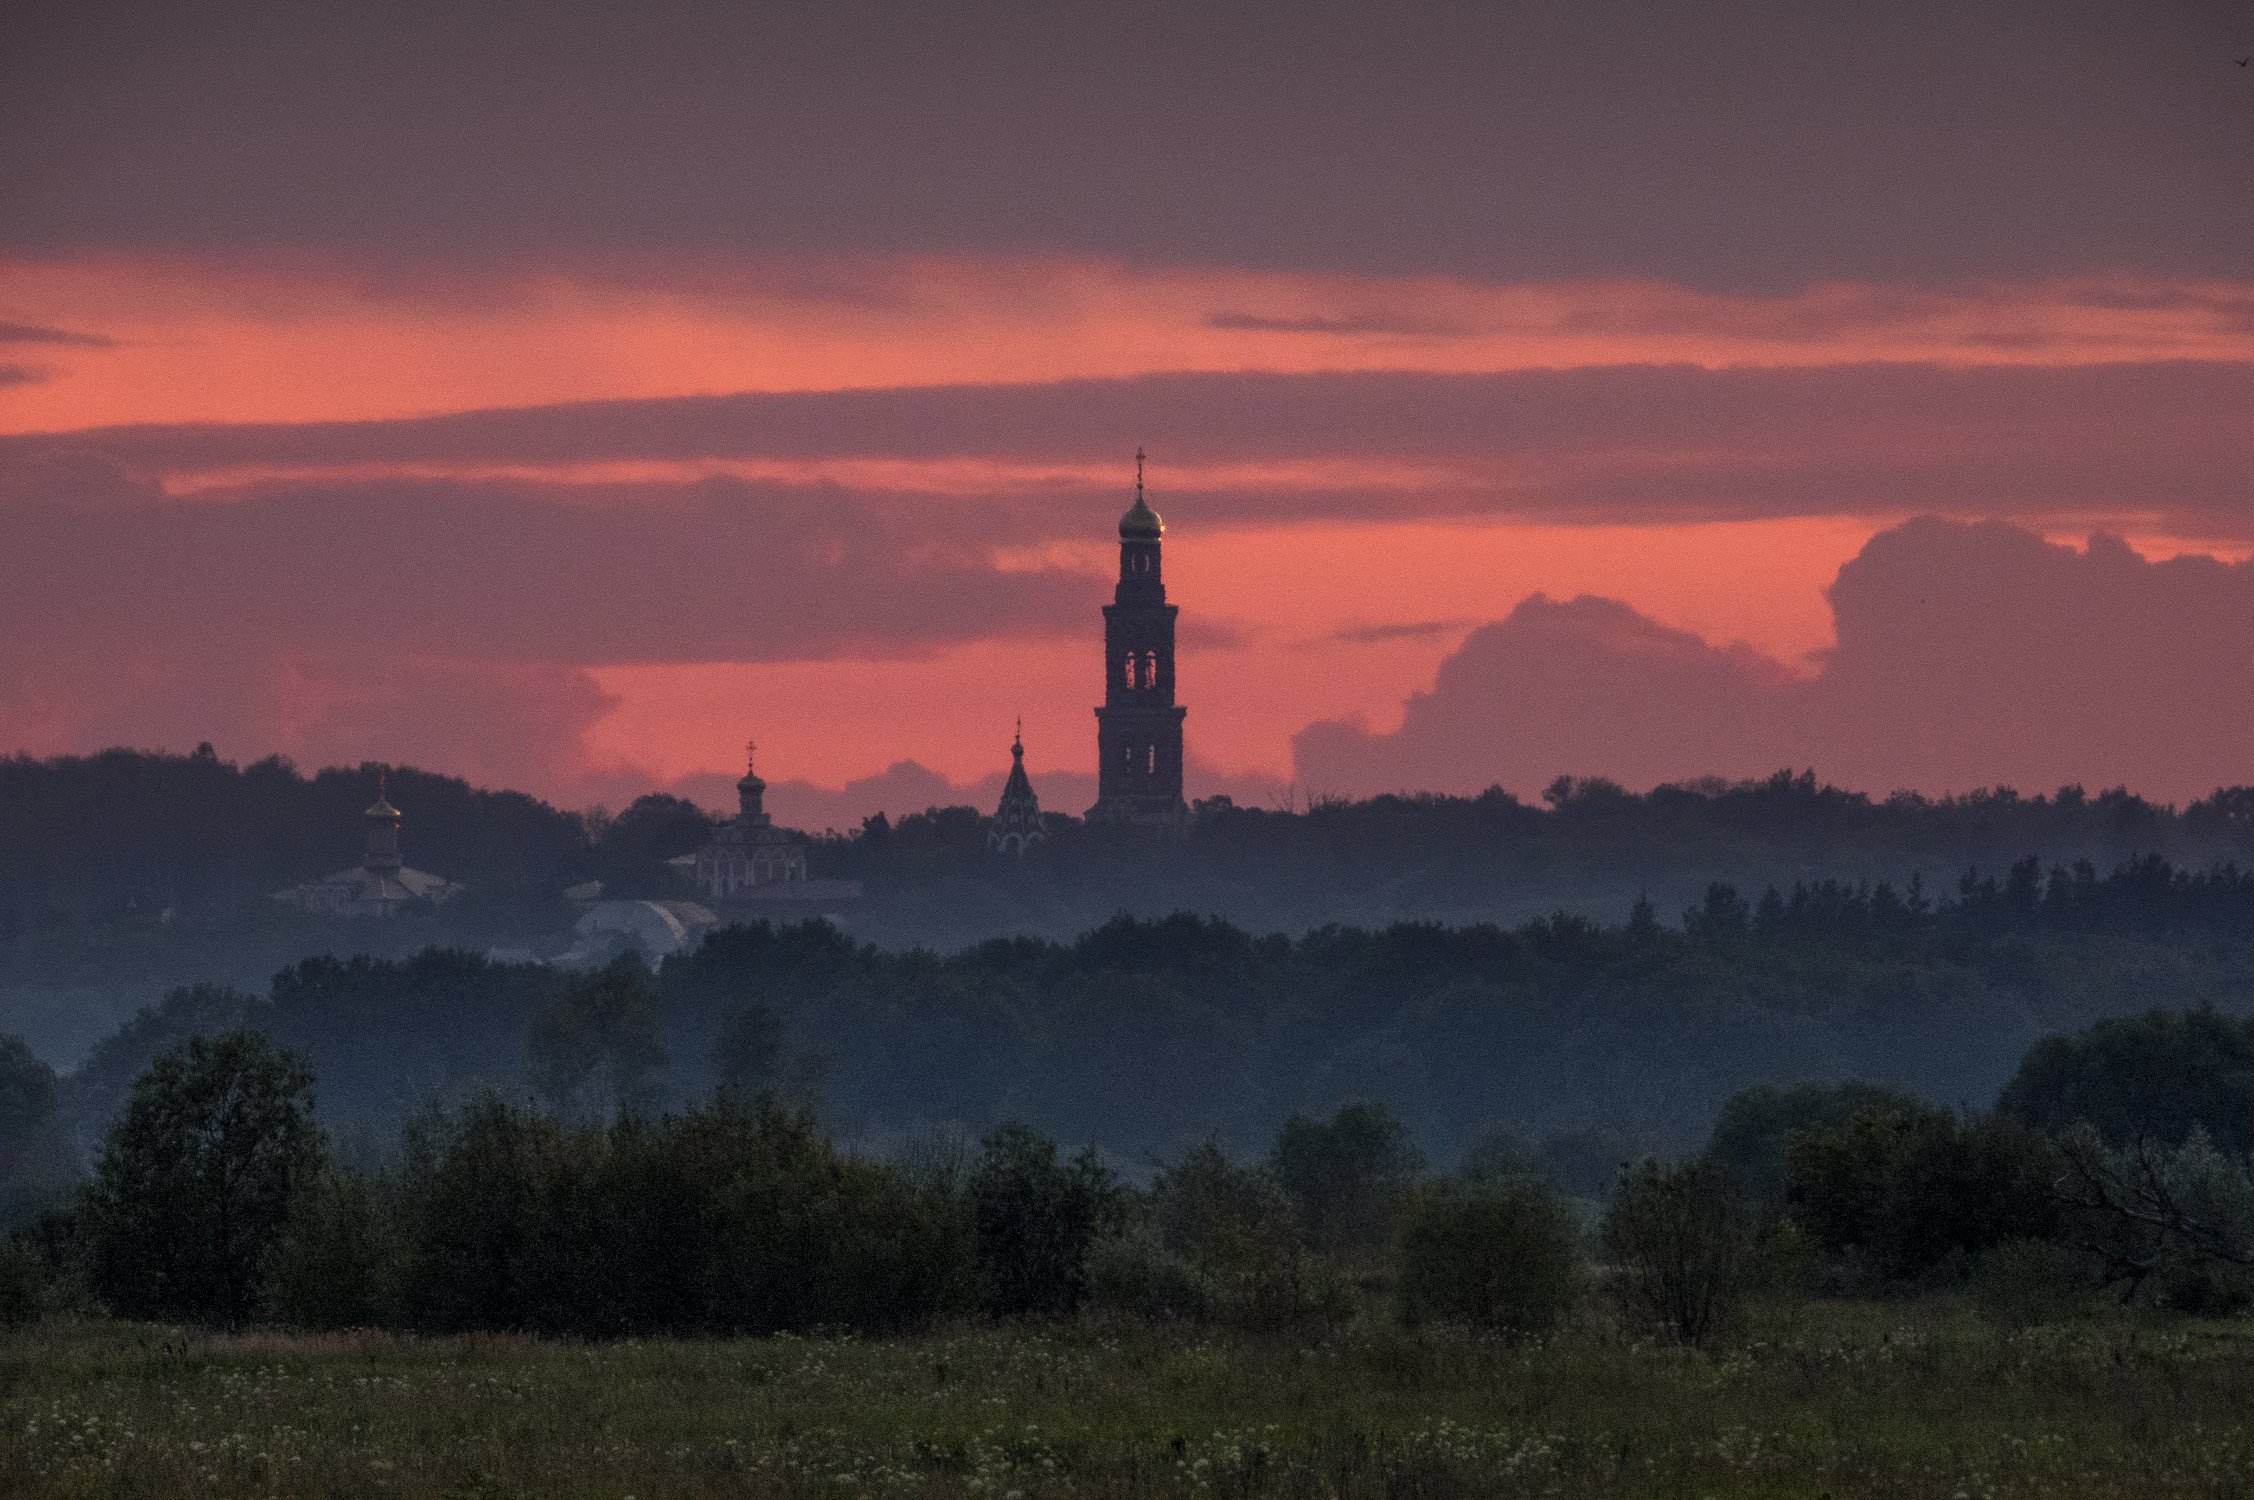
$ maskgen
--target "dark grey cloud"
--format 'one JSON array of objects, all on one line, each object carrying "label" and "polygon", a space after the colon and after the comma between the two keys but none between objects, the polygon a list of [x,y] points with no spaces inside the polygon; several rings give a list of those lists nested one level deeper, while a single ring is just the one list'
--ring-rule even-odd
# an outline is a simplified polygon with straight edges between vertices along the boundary
[{"label": "dark grey cloud", "polygon": [[0,388],[38,383],[45,378],[44,373],[35,368],[18,364],[0,362]]},{"label": "dark grey cloud", "polygon": [[1721,647],[1657,623],[1617,600],[1532,598],[1473,634],[1441,665],[1432,688],[1407,699],[1402,727],[1386,734],[1341,721],[1311,725],[1294,739],[1297,776],[1312,792],[1363,793],[1393,789],[1472,791],[1496,782],[1528,795],[1561,774],[1606,776],[1636,787],[1712,774],[1735,778],[1806,765],[1838,784],[1873,791],[2131,785],[2156,796],[2185,798],[2254,780],[2254,628],[2254,565],[2194,557],[2149,563],[2117,539],[2097,534],[2084,548],[2062,547],[2004,523],[1965,524],[1924,518],[1879,533],[1828,589],[1838,642],[1804,678],[1744,647]]},{"label": "dark grey cloud", "polygon": [[[2058,367],[1943,367],[1903,364],[1767,369],[1624,366],[1464,375],[1411,372],[1180,374],[1036,384],[739,395],[588,403],[391,421],[119,428],[0,439],[0,494],[10,465],[100,461],[143,476],[278,466],[575,464],[602,461],[953,459],[1123,465],[1139,443],[1152,450],[1154,482],[1180,517],[1211,525],[1337,517],[1508,514],[1567,520],[1690,519],[1941,511],[1974,515],[2167,514],[2198,536],[2254,532],[2254,460],[2241,437],[2254,423],[2254,364],[2169,362]],[[1119,495],[1118,487],[1061,482],[1030,499],[1001,485],[981,496],[871,498],[894,513],[1031,540],[1082,533]],[[1203,490],[1171,481],[1169,466],[1339,463],[1336,484]],[[1449,476],[1381,488],[1343,475],[1389,461]]]},{"label": "dark grey cloud", "polygon": [[1220,330],[1328,335],[1345,337],[1384,336],[1419,339],[1461,338],[1475,335],[1479,330],[1465,323],[1396,314],[1366,314],[1347,317],[1271,317],[1239,312],[1213,312],[1201,320],[1204,326]]},{"label": "dark grey cloud", "polygon": [[1101,579],[1060,570],[996,571],[982,545],[897,526],[850,493],[712,481],[682,486],[613,487],[389,481],[273,487],[228,500],[150,501],[122,491],[106,504],[0,504],[0,554],[9,560],[9,587],[0,593],[0,639],[149,655],[373,652],[526,665],[912,656],[964,640],[1083,629],[1101,596]]},{"label": "dark grey cloud", "polygon": [[1693,7],[1601,0],[1572,5],[1009,5],[667,3],[623,7],[595,0],[304,6],[265,0],[17,0],[0,47],[0,245],[19,252],[112,247],[233,251],[282,245],[461,263],[573,252],[770,253],[1056,251],[1160,262],[1549,277],[1635,273],[1730,287],[1855,278],[1910,282],[2128,268],[2200,276],[2243,275],[2254,238],[2254,197],[2247,193],[2246,18],[2239,0],[1922,0],[1873,7],[1742,0]]},{"label": "dark grey cloud", "polygon": [[1470,628],[1477,622],[1461,619],[1441,619],[1423,621],[1379,623],[1347,627],[1333,632],[1328,641],[1346,644],[1376,644],[1408,639],[1432,639]]},{"label": "dark grey cloud", "polygon": [[0,321],[0,344],[36,344],[91,348],[116,348],[116,341],[102,336],[43,326]]},{"label": "dark grey cloud", "polygon": [[275,485],[221,499],[165,500],[96,458],[60,451],[17,473],[0,459],[0,719],[13,743],[126,744],[183,750],[206,738],[247,756],[280,750],[308,763],[405,760],[578,801],[602,785],[585,736],[612,704],[588,669],[617,663],[919,657],[963,640],[1083,633],[1102,596],[1102,579],[1058,570],[997,572],[981,545],[891,522],[854,494],[733,483],[599,487],[388,481],[343,485]]}]

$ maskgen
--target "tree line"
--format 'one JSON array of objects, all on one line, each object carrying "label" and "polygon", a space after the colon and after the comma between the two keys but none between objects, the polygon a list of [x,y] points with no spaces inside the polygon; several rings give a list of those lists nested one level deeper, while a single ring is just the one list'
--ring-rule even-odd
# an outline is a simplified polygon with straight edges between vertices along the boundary
[{"label": "tree line", "polygon": [[818,1100],[827,1124],[858,1139],[897,1135],[946,1121],[980,1131],[1009,1118],[1137,1162],[1210,1134],[1249,1147],[1294,1113],[1324,1113],[1353,1098],[1382,1100],[1441,1158],[1497,1125],[1515,1129],[1584,1185],[1602,1183],[1611,1161],[1699,1140],[1731,1094],[1767,1080],[1859,1078],[1948,1102],[1992,1098],[2037,1039],[2152,1006],[2243,1011],[2254,992],[2254,878],[2230,865],[2195,872],[2148,859],[2107,871],[2020,861],[1999,875],[1964,875],[1943,893],[1886,883],[1804,882],[1751,897],[1719,882],[1670,922],[1641,901],[1615,926],[1561,915],[1512,927],[1414,924],[1261,936],[1212,918],[1113,919],[1068,942],[1013,937],[946,953],[882,949],[825,923],[731,926],[651,969],[635,955],[588,974],[493,961],[458,950],[294,962],[261,993],[224,985],[181,986],[98,1042],[78,1068],[49,1084],[71,1139],[90,1150],[142,1068],[179,1040],[248,1026],[303,1055],[320,1074],[328,1121],[387,1131],[420,1106],[484,1087],[526,1091],[555,1112],[589,1117],[681,1107],[725,1084]]},{"label": "tree line", "polygon": [[[161,1053],[134,1082],[84,1182],[59,1193],[0,1253],[0,1318],[19,1320],[62,1306],[165,1321],[600,1337],[910,1330],[949,1318],[1134,1317],[1262,1330],[1321,1329],[1370,1316],[1536,1334],[1582,1317],[1696,1344],[1728,1333],[1761,1292],[1879,1294],[1969,1285],[1983,1310],[2011,1322],[2057,1319],[2103,1293],[2205,1315],[2238,1315],[2254,1300],[2254,1022],[2156,1011],[2043,1043],[1987,1112],[1960,1113],[1869,1084],[1762,1086],[1732,1096],[1697,1152],[1617,1162],[1600,1201],[1577,1204],[1519,1139],[1493,1132],[1439,1173],[1391,1111],[1367,1101],[1288,1119],[1262,1155],[1246,1157],[1209,1138],[1159,1161],[1141,1185],[1013,1120],[982,1134],[932,1130],[879,1155],[840,1148],[802,1104],[728,1085],[683,1110],[574,1120],[493,1091],[420,1112],[380,1149],[342,1150],[320,1125],[304,1060],[251,1030],[190,1039]],[[2187,1100],[2166,1067],[2187,1065],[2203,1084]]]},{"label": "tree line", "polygon": [[[1808,771],[1748,782],[1692,781],[1633,794],[1602,778],[1560,778],[1534,803],[1495,788],[1476,796],[1398,795],[1244,808],[1221,796],[1197,802],[1187,839],[1157,842],[1052,815],[1049,840],[1026,859],[997,859],[987,849],[982,808],[950,807],[806,834],[814,874],[861,879],[868,889],[857,927],[888,947],[950,946],[1017,931],[1065,939],[1119,912],[1211,911],[1263,931],[1414,921],[1518,923],[1559,909],[1616,920],[1643,891],[1664,911],[1681,910],[1717,879],[1751,892],[1794,880],[1948,884],[1969,867],[1998,871],[2031,854],[2042,871],[2084,860],[2100,871],[2149,856],[2192,867],[2254,861],[2254,788],[2227,788],[2178,809],[2119,790],[1872,797],[1823,785]],[[185,756],[117,749],[86,756],[0,758],[0,978],[54,971],[88,940],[156,934],[167,945],[254,949],[265,927],[281,922],[304,952],[335,926],[274,913],[271,893],[355,863],[380,768],[372,764],[305,774],[278,756],[239,766],[203,746]],[[407,767],[383,772],[406,817],[409,862],[465,883],[468,891],[413,934],[422,942],[526,942],[554,936],[572,920],[559,892],[592,879],[622,897],[690,896],[669,861],[708,840],[715,818],[681,797],[652,793],[617,812],[560,810],[529,796]],[[354,947],[391,945],[383,931],[351,933]]]}]

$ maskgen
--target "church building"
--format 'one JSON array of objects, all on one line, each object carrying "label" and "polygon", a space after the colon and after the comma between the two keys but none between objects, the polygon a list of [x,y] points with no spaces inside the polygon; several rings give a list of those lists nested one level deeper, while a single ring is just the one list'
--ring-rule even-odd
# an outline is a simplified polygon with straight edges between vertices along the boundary
[{"label": "church building", "polygon": [[816,916],[836,916],[851,909],[862,896],[860,881],[810,878],[806,843],[776,825],[763,806],[766,784],[750,762],[756,746],[747,746],[747,770],[738,783],[739,813],[721,826],[693,858],[693,880],[702,897],[724,921],[794,921]]},{"label": "church building", "polygon": [[756,745],[747,746],[747,771],[738,782],[739,814],[717,830],[712,841],[696,853],[695,882],[705,895],[718,903],[760,887],[807,880],[806,848],[775,825],[762,804],[766,785],[751,765]]},{"label": "church building", "polygon": [[1034,844],[1046,838],[1038,798],[1025,771],[1021,721],[1012,749],[1013,764],[988,831],[988,846],[991,852],[1022,855]]},{"label": "church building", "polygon": [[362,865],[275,893],[274,900],[318,915],[349,918],[390,917],[415,906],[436,906],[460,894],[464,887],[440,876],[404,867],[398,837],[403,814],[389,802],[383,778],[379,776],[378,799],[363,814],[367,840]]},{"label": "church building", "polygon": [[1114,602],[1105,606],[1105,700],[1097,709],[1099,762],[1098,801],[1086,812],[1088,822],[1121,825],[1181,825],[1188,816],[1183,794],[1183,723],[1187,709],[1175,702],[1175,628],[1178,606],[1167,601],[1161,571],[1162,518],[1144,501],[1143,453],[1138,449],[1135,500],[1119,523],[1121,564]]}]

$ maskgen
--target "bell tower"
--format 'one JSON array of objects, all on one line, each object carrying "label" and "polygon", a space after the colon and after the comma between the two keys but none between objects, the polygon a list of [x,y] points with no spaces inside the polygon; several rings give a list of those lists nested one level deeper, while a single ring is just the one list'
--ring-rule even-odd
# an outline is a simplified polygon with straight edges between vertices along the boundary
[{"label": "bell tower", "polygon": [[1175,625],[1179,607],[1166,601],[1161,568],[1162,519],[1144,501],[1143,451],[1137,450],[1135,501],[1119,522],[1121,569],[1113,603],[1105,606],[1105,698],[1095,711],[1099,726],[1099,798],[1086,815],[1090,822],[1124,824],[1178,824],[1188,815],[1182,792],[1184,707],[1175,703]]}]

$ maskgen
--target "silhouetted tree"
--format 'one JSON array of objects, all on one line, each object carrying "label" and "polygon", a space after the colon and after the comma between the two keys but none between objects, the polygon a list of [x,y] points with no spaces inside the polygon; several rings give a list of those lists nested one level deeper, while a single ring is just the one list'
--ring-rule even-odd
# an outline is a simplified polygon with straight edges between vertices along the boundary
[{"label": "silhouetted tree", "polygon": [[1403,1125],[1380,1103],[1361,1101],[1341,1106],[1327,1122],[1295,1114],[1281,1128],[1269,1158],[1269,1167],[1294,1206],[1310,1244],[1324,1252],[1380,1248],[1391,1235],[1405,1194],[1422,1172],[1426,1161]]},{"label": "silhouetted tree", "polygon": [[206,1037],[257,1025],[268,1009],[265,1001],[226,985],[198,984],[172,989],[157,1006],[142,1006],[132,1019],[99,1042],[68,1082],[68,1105],[74,1125],[87,1138],[99,1138],[136,1083],[157,1057],[194,1037]]},{"label": "silhouetted tree", "polygon": [[637,956],[625,954],[573,981],[533,1021],[527,1043],[532,1087],[552,1108],[567,1113],[589,1109],[609,1109],[625,1115],[653,1111],[661,1095],[657,1074],[666,1061],[658,987]]},{"label": "silhouetted tree", "polygon": [[715,824],[709,814],[689,800],[660,792],[641,796],[615,816],[603,820],[594,837],[594,868],[611,894],[663,894],[670,885],[666,861],[691,852],[709,841]]},{"label": "silhouetted tree", "polygon": [[2240,1153],[2254,1148],[2254,1021],[2203,1010],[2175,1013],[2156,1011],[2102,1020],[2075,1034],[2045,1038],[2030,1049],[1996,1103],[1999,1112],[2035,1129],[2056,1134],[2086,1121],[2108,1142],[2123,1144],[2145,1139],[2173,1145],[2186,1140],[2194,1129],[2204,1129],[2217,1148]]},{"label": "silhouetted tree", "polygon": [[996,1316],[1058,1315],[1071,1312],[1085,1300],[1089,1287],[1087,1261],[1090,1246],[1116,1213],[1118,1189],[1112,1176],[1088,1150],[1068,1163],[1059,1161],[1055,1144],[1019,1123],[1008,1123],[987,1134],[970,1180],[978,1274],[984,1307]]},{"label": "silhouetted tree", "polygon": [[211,1039],[195,1038],[159,1056],[138,1082],[104,1144],[83,1207],[95,1289],[111,1306],[128,1315],[239,1323],[256,1311],[267,1270],[299,1187],[322,1165],[325,1145],[312,1117],[312,1076],[300,1061],[254,1033],[237,1031]]},{"label": "silhouetted tree", "polygon": [[57,1203],[68,1193],[76,1175],[61,1106],[61,1088],[53,1068],[32,1054],[20,1035],[0,1035],[0,1232],[14,1229]]},{"label": "silhouetted tree", "polygon": [[1902,1092],[1850,1080],[1836,1085],[1755,1086],[1731,1095],[1718,1113],[1703,1155],[1743,1197],[1757,1222],[1765,1223],[1785,1213],[1790,1182],[1789,1150],[1795,1133],[1844,1125],[1866,1109],[1916,1112],[1921,1103]]},{"label": "silhouetted tree", "polygon": [[1794,1216],[1827,1253],[1855,1256],[1866,1274],[1888,1279],[1916,1278],[1955,1260],[1968,1270],[1970,1258],[2009,1239],[2051,1239],[2059,1228],[2059,1205],[2052,1186],[2056,1166],[2041,1141],[2013,1122],[1994,1115],[1967,1122],[1948,1110],[1899,1105],[1864,1108],[1843,1125],[1807,1129],[1791,1138],[1789,1198]]}]

